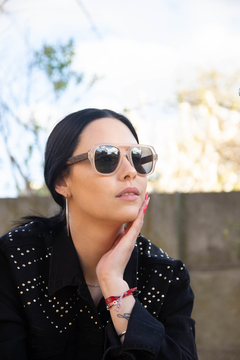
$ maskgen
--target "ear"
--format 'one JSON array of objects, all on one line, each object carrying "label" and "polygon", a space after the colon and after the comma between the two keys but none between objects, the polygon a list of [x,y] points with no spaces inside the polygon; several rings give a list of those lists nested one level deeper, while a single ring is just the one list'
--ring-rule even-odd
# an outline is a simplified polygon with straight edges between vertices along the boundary
[{"label": "ear", "polygon": [[68,190],[68,186],[65,181],[64,177],[60,177],[56,182],[55,187],[55,191],[61,195],[64,195],[62,196],[66,197],[70,194],[67,193],[69,192]]}]

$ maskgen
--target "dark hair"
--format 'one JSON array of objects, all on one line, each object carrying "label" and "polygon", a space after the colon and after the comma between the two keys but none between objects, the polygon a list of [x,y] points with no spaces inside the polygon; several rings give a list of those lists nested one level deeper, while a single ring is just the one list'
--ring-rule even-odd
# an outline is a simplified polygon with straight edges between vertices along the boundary
[{"label": "dark hair", "polygon": [[49,137],[46,145],[44,175],[46,184],[54,200],[61,208],[60,213],[51,218],[33,217],[26,217],[25,220],[40,220],[48,227],[54,225],[65,225],[65,205],[63,196],[56,192],[55,188],[56,182],[63,174],[66,175],[69,171],[66,163],[69,157],[71,157],[80,140],[80,136],[84,128],[92,121],[103,118],[110,118],[119,120],[125,124],[130,130],[138,142],[139,142],[137,134],[131,122],[123,115],[107,109],[102,110],[93,108],[89,108],[72,113],[67,116],[56,125],[52,131]]}]

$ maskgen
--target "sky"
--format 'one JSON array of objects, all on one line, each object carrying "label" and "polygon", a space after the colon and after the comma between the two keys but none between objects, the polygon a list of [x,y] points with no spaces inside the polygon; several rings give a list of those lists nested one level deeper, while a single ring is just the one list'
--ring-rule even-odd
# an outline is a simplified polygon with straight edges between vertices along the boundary
[{"label": "sky", "polygon": [[[229,74],[240,67],[240,2],[236,0],[113,0],[83,0],[8,0],[3,5],[4,13],[0,13],[0,91],[10,97],[12,89],[21,89],[21,80],[16,81],[13,74],[21,74],[21,66],[31,48],[39,49],[44,42],[53,44],[59,41],[67,42],[69,38],[74,38],[76,54],[73,66],[74,70],[84,73],[84,81],[77,91],[73,89],[57,104],[39,95],[44,87],[44,81],[37,79],[39,83],[32,88],[30,105],[20,101],[18,112],[24,119],[32,108],[40,124],[46,126],[48,134],[54,124],[70,112],[87,107],[109,108],[121,112],[127,108],[132,120],[137,126],[141,142],[153,145],[161,155],[162,147],[166,139],[176,129],[179,119],[177,114],[170,105],[175,102],[178,85],[194,80],[196,68],[209,69],[213,68]],[[9,197],[16,196],[16,190],[3,144],[0,143],[0,148],[3,155],[0,164],[0,174],[1,178],[0,197]],[[42,182],[41,157],[34,157],[32,180],[36,182]],[[22,137],[15,134],[12,146],[16,146],[20,155],[22,150]],[[99,80],[89,89],[89,84],[95,75]],[[236,94],[240,85],[236,84]]]}]

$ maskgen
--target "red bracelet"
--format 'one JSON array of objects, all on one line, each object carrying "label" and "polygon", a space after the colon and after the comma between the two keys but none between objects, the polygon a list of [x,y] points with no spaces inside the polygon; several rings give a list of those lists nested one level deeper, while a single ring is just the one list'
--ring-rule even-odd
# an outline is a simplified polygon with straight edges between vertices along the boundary
[{"label": "red bracelet", "polygon": [[111,309],[114,305],[118,305],[117,306],[115,310],[115,311],[119,312],[121,308],[122,303],[122,299],[125,297],[132,295],[136,295],[140,292],[138,292],[136,287],[131,289],[130,289],[120,295],[116,296],[111,296],[106,299],[105,299],[107,306],[107,310]]}]

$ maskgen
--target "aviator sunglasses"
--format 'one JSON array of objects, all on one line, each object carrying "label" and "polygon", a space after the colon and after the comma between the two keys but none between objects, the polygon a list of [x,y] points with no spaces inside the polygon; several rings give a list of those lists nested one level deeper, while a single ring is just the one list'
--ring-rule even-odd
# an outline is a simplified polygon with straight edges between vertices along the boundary
[{"label": "aviator sunglasses", "polygon": [[121,163],[123,156],[126,156],[130,163],[135,169],[140,176],[150,175],[154,170],[158,156],[154,148],[151,146],[136,144],[137,145],[123,144],[99,144],[93,146],[89,152],[83,153],[69,158],[66,164],[70,165],[89,159],[92,167],[98,173],[102,175],[111,175],[117,171]]}]

